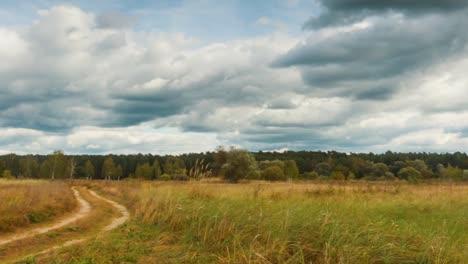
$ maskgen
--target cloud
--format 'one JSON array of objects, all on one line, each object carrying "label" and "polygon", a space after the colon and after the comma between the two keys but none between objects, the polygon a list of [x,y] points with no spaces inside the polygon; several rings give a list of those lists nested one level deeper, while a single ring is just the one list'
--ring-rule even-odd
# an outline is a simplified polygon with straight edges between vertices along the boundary
[{"label": "cloud", "polygon": [[97,16],[96,21],[98,27],[102,28],[115,29],[126,28],[131,26],[136,23],[136,19],[133,18],[121,13],[117,12],[107,12],[109,13],[104,13]]},{"label": "cloud", "polygon": [[446,0],[442,1],[436,0],[428,0],[424,1],[414,0],[383,0],[379,1],[367,0],[320,0],[321,4],[330,10],[360,10],[364,9],[377,10],[385,10],[390,9],[414,11],[427,10],[436,10],[441,12],[446,11],[451,11],[466,7],[468,6],[467,2],[463,0]]},{"label": "cloud", "polygon": [[414,72],[423,70],[429,66],[445,61],[463,51],[466,45],[467,39],[460,31],[466,23],[465,15],[452,16],[430,15],[414,18],[402,16],[396,14],[368,20],[369,26],[364,28],[322,37],[314,35],[305,41],[300,43],[273,63],[274,67],[285,67],[296,66],[300,68],[305,82],[315,87],[326,89],[335,94],[348,94],[360,99],[385,99],[391,96],[400,89],[402,80]]},{"label": "cloud", "polygon": [[466,26],[465,11],[440,8],[437,12],[431,9],[391,6],[366,8],[368,13],[361,13],[357,7],[342,7],[332,1],[328,7],[331,11],[365,14],[362,20],[350,24],[311,29],[298,36],[276,33],[259,36],[206,43],[184,33],[150,31],[110,22],[104,25],[100,16],[69,5],[56,6],[41,12],[35,21],[21,27],[0,26],[0,112],[0,146],[3,152],[46,153],[58,148],[70,153],[125,153],[142,152],[175,153],[210,150],[219,144],[237,145],[254,150],[297,149],[357,151],[416,150],[453,150],[467,145],[468,115],[466,99],[467,39],[462,29]]},{"label": "cloud", "polygon": [[177,129],[171,128],[164,128],[154,129],[143,124],[138,126],[115,128],[91,127],[78,127],[67,133],[52,133],[29,129],[13,128],[4,128],[0,133],[0,143],[2,147],[0,154],[15,152],[19,154],[38,153],[43,154],[47,154],[57,149],[63,149],[66,153],[77,154],[83,153],[102,154],[110,153],[119,154],[131,154],[136,152],[145,153],[172,154],[178,154],[189,152],[210,151],[224,142],[219,141],[214,134],[204,133],[181,132]]},{"label": "cloud", "polygon": [[468,2],[464,0],[446,0],[442,1],[436,0],[425,1],[415,0],[384,0],[380,1],[366,0],[318,0],[324,9],[320,15],[312,17],[302,27],[306,29],[313,29],[332,26],[339,26],[354,23],[364,19],[369,16],[380,13],[397,12],[412,16],[430,13],[444,13],[455,12],[468,7]]}]

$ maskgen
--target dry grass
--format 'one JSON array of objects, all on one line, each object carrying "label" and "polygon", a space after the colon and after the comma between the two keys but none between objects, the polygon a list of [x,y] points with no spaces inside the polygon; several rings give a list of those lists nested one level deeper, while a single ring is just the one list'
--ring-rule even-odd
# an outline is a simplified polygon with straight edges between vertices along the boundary
[{"label": "dry grass", "polygon": [[121,200],[133,211],[133,221],[125,228],[121,229],[101,242],[88,245],[64,262],[80,263],[84,260],[94,263],[106,263],[123,261],[134,263],[463,263],[468,257],[468,186],[443,184],[423,185],[410,185],[399,183],[274,183],[254,182],[242,184],[204,183],[162,183],[130,181],[116,183],[91,183],[103,192]]},{"label": "dry grass", "polygon": [[17,228],[21,227],[25,227],[31,224],[38,223],[51,220],[55,217],[62,215],[72,210],[76,207],[76,202],[72,192],[66,183],[58,182],[23,180],[0,180],[0,233],[4,233],[13,231]]}]

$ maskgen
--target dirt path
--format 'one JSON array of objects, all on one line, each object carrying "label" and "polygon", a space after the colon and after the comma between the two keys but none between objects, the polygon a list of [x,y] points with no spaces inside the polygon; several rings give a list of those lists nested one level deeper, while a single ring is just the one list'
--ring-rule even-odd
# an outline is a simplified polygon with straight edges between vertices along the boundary
[{"label": "dirt path", "polygon": [[109,231],[114,229],[125,223],[129,218],[130,216],[129,212],[126,207],[116,202],[103,197],[95,193],[94,191],[90,190],[89,192],[94,196],[97,198],[107,202],[110,204],[119,211],[122,216],[118,218],[113,219],[111,223],[105,227],[102,231],[103,232]]},{"label": "dirt path", "polygon": [[78,203],[78,211],[69,216],[66,217],[48,226],[37,228],[30,230],[21,231],[21,233],[11,235],[4,238],[0,238],[0,246],[20,240],[32,237],[37,235],[46,233],[56,229],[58,229],[68,225],[88,215],[91,209],[91,205],[87,201],[83,199],[79,192],[76,188],[72,187],[73,192],[76,199]]},{"label": "dirt path", "polygon": [[[130,214],[126,207],[116,202],[109,199],[103,197],[97,194],[93,190],[88,190],[91,195],[98,199],[106,202],[113,206],[121,215],[120,217],[112,219],[112,221],[100,230],[99,235],[117,228],[118,227],[126,222],[130,218]],[[59,245],[54,246],[44,250],[27,256],[23,256],[22,259],[35,256],[40,256],[48,254],[59,249],[79,244],[88,240],[95,236],[84,237],[79,239],[71,240]]]},{"label": "dirt path", "polygon": [[[109,199],[105,198],[91,190],[71,187],[78,203],[78,210],[74,213],[46,226],[22,231],[4,238],[0,238],[0,246],[6,245],[7,250],[14,250],[9,254],[4,252],[6,259],[2,259],[0,255],[0,263],[14,263],[25,259],[34,257],[45,258],[51,253],[62,248],[75,245],[97,237],[122,225],[129,219],[130,215],[126,207]],[[84,222],[88,226],[94,226],[90,221],[96,221],[96,213],[102,215],[97,219],[102,219],[95,223],[99,226],[94,229],[87,229],[87,232],[77,236],[76,234],[67,240],[66,236],[59,239],[54,243],[54,239],[47,242],[51,246],[40,249],[36,248],[37,244],[32,241],[38,240],[37,235],[52,236],[58,232],[67,233],[57,230],[69,227],[78,223],[80,227]],[[105,219],[106,212],[110,207],[114,212],[108,216],[110,218]],[[20,251],[15,252],[18,246],[22,247]]]}]

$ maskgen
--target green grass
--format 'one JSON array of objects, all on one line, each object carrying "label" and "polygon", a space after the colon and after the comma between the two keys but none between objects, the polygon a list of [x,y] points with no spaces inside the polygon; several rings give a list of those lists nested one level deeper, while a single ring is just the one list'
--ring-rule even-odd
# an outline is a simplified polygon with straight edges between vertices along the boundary
[{"label": "green grass", "polygon": [[237,185],[194,183],[182,184],[130,183],[118,183],[99,187],[105,193],[123,201],[132,209],[134,218],[127,225],[112,233],[83,247],[69,249],[54,258],[55,263],[464,263],[468,258],[468,186],[433,185],[371,184],[356,183],[346,184],[241,184]]}]

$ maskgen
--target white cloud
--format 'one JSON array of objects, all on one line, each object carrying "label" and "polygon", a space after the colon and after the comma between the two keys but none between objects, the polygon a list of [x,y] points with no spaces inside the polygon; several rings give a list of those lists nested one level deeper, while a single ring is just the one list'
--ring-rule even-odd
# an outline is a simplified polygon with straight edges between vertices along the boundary
[{"label": "white cloud", "polygon": [[[360,23],[305,34],[299,38],[280,33],[202,45],[190,36],[182,33],[138,31],[124,26],[100,27],[96,16],[77,7],[62,5],[40,12],[38,19],[29,25],[21,28],[0,27],[0,60],[0,127],[0,145],[3,152],[46,153],[58,148],[73,153],[129,153],[138,152],[175,153],[210,150],[220,143],[236,144],[253,149],[334,149],[350,151],[371,150],[375,151],[396,150],[455,150],[467,146],[468,116],[466,90],[468,61],[465,52],[459,54],[460,58],[429,65],[427,69],[393,77],[398,81],[353,82],[351,86],[362,85],[370,92],[375,91],[374,85],[398,84],[389,96],[378,100],[361,100],[355,96],[356,89],[342,89],[350,83],[341,82],[332,87],[304,83],[304,79],[324,76],[306,76],[315,73],[294,67],[282,68],[270,67],[273,61],[299,43],[318,39],[325,42],[327,38],[369,31],[375,21],[370,19]],[[273,25],[274,21],[267,17],[261,17],[257,22],[264,25]],[[321,65],[319,72],[326,74],[334,68]],[[328,50],[333,56],[337,50]]]},{"label": "white cloud", "polygon": [[13,152],[20,154],[35,153],[47,154],[57,149],[61,149],[68,153],[76,154],[85,153],[105,154],[109,153],[120,154],[126,154],[138,152],[143,153],[178,154],[189,152],[210,151],[223,142],[218,140],[215,134],[209,133],[204,133],[182,132],[174,128],[167,128],[155,129],[142,124],[138,126],[113,128],[91,127],[78,127],[69,133],[60,133],[44,132],[35,130],[15,128],[2,129],[0,135],[2,146],[1,154]]}]

